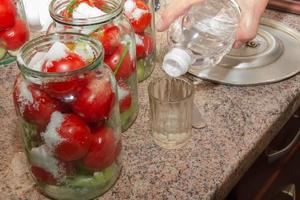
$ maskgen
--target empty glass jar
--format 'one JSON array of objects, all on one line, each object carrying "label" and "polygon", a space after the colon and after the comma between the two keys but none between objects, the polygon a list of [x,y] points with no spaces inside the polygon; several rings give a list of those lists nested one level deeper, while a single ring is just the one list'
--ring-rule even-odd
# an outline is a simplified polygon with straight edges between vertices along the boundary
[{"label": "empty glass jar", "polygon": [[41,192],[54,199],[75,200],[89,199],[97,197],[109,189],[116,181],[120,173],[120,155],[121,149],[119,108],[117,97],[117,85],[113,73],[103,62],[104,53],[100,43],[83,35],[66,33],[64,34],[52,34],[35,39],[24,45],[17,57],[18,66],[21,72],[15,82],[13,96],[15,107],[18,117],[18,123],[31,173]]}]

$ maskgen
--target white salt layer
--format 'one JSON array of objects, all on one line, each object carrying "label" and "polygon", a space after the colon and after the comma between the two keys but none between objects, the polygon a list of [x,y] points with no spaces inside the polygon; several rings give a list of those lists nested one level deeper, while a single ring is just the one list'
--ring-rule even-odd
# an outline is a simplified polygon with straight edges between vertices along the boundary
[{"label": "white salt layer", "polygon": [[91,45],[88,45],[82,42],[78,42],[75,47],[74,50],[74,52],[80,56],[85,60],[90,60],[94,59],[94,55],[93,50],[90,46]]},{"label": "white salt layer", "polygon": [[142,9],[136,8],[132,13],[131,15],[134,20],[138,20],[142,17],[141,16],[147,13],[147,11]]},{"label": "white salt layer", "polygon": [[106,14],[106,13],[96,7],[92,7],[90,6],[86,3],[80,3],[74,10],[72,15],[73,19],[85,19],[89,18],[102,16]]},{"label": "white salt layer", "polygon": [[121,101],[122,100],[129,95],[129,91],[125,89],[123,89],[123,88],[118,86],[118,100]]},{"label": "white salt layer", "polygon": [[126,15],[134,11],[135,8],[136,10],[136,3],[132,0],[127,0],[124,4],[124,11]]},{"label": "white salt layer", "polygon": [[67,55],[69,51],[68,47],[64,44],[60,42],[55,42],[51,47],[47,53],[46,56],[45,60],[47,60],[46,66],[50,66],[53,61],[59,60],[67,56]]},{"label": "white salt layer", "polygon": [[143,46],[144,44],[142,39],[141,36],[140,36],[136,34],[135,35],[136,45],[140,45]]},{"label": "white salt layer", "polygon": [[144,10],[137,7],[135,2],[131,0],[127,0],[124,5],[124,12],[126,16],[130,19],[137,20],[139,20],[142,15],[148,12],[147,10]]},{"label": "white salt layer", "polygon": [[56,148],[57,145],[64,141],[64,138],[61,137],[58,132],[64,120],[64,118],[63,114],[57,111],[54,111],[51,116],[50,121],[46,129],[46,131],[41,134],[44,141],[48,148],[52,151]]},{"label": "white salt layer", "polygon": [[36,71],[41,71],[42,69],[43,61],[44,63],[47,53],[48,52],[37,52],[31,59],[28,65],[28,67]]},{"label": "white salt layer", "polygon": [[46,145],[42,145],[42,146],[34,148],[31,149],[30,154],[30,161],[32,165],[40,167],[49,172],[55,177],[59,177],[60,173],[59,172],[59,161],[56,159],[54,157],[51,153],[47,148]]},{"label": "white salt layer", "polygon": [[25,108],[27,105],[31,105],[34,109],[37,109],[39,105],[38,102],[34,102],[34,100],[31,92],[28,88],[28,82],[24,80],[23,79],[20,83],[19,89],[20,93],[17,102],[18,100],[21,115],[23,116]]}]

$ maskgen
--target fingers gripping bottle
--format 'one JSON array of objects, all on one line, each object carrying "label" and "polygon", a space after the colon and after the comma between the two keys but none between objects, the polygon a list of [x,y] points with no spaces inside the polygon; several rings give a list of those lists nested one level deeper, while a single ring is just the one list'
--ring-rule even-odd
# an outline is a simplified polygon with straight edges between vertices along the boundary
[{"label": "fingers gripping bottle", "polygon": [[170,26],[168,34],[169,42],[171,48],[164,58],[163,67],[164,71],[171,76],[177,77],[186,73],[190,67],[200,69],[214,66],[219,63],[224,56],[230,51],[235,38],[235,34],[240,18],[240,11],[237,3],[233,0],[204,0],[204,1],[192,7],[182,18],[178,19]]}]

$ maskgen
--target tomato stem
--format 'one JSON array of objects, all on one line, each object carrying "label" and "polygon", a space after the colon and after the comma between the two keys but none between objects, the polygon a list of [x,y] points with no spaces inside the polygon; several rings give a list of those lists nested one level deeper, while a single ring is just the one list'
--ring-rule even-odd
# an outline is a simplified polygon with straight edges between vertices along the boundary
[{"label": "tomato stem", "polygon": [[114,72],[114,75],[118,75],[117,74],[122,64],[125,57],[128,52],[129,48],[129,43],[127,42],[125,46],[119,61]]}]

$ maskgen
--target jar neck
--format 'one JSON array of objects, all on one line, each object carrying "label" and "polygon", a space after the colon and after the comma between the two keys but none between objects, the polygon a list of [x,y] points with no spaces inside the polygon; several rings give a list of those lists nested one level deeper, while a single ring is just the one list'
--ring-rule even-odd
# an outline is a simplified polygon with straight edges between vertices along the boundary
[{"label": "jar neck", "polygon": [[49,7],[49,11],[51,16],[55,22],[66,25],[73,26],[86,26],[103,24],[121,15],[122,15],[123,11],[124,4],[124,0],[103,0],[104,4],[103,5],[102,11],[106,13],[106,14],[100,16],[87,18],[85,19],[79,19],[75,18],[75,19],[65,17],[61,14],[63,10],[65,10],[70,3],[72,1],[68,0],[52,0]]},{"label": "jar neck", "polygon": [[[20,50],[17,56],[17,61],[18,67],[23,75],[26,77],[45,78],[64,78],[79,75],[86,72],[91,71],[103,65],[103,59],[104,57],[103,48],[100,42],[84,35],[76,33],[55,33],[36,38],[25,44]],[[87,44],[93,50],[94,59],[90,62],[84,67],[74,71],[66,72],[49,73],[45,72],[37,71],[29,67],[29,63],[34,55],[39,52],[47,52],[54,43],[59,41],[66,44],[72,42],[82,42]]]}]

